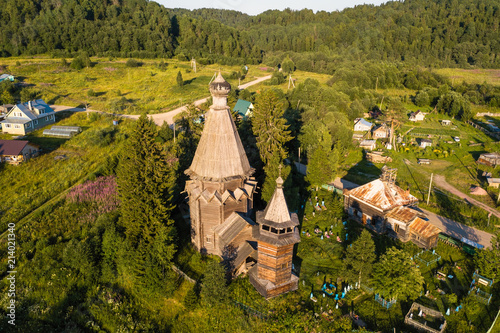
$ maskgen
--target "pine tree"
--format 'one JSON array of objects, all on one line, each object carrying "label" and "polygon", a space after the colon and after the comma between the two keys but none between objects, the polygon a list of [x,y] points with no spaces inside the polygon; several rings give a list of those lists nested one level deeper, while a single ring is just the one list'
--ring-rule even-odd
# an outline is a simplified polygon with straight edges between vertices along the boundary
[{"label": "pine tree", "polygon": [[348,279],[353,282],[356,281],[359,287],[363,280],[367,278],[371,272],[374,262],[376,258],[374,241],[372,240],[370,232],[365,229],[364,228],[357,240],[353,242],[352,246],[348,247],[346,252],[346,256],[344,260],[345,269]]},{"label": "pine tree", "polygon": [[335,179],[337,170],[338,158],[339,153],[336,148],[332,149],[332,140],[331,136],[326,128],[324,128],[321,137],[321,139],[316,148],[313,152],[310,158],[307,170],[307,176],[306,178],[310,185],[318,190],[319,187]]},{"label": "pine tree", "polygon": [[170,218],[170,212],[173,207],[170,202],[174,178],[175,167],[169,163],[169,158],[158,142],[156,142],[157,132],[156,125],[143,114],[138,120],[132,133],[117,170],[117,183],[121,204],[120,208],[121,212],[120,224],[125,229],[126,239],[130,246],[131,267],[137,277],[143,277],[148,272],[159,272],[150,265],[158,266],[163,275],[175,252],[173,221]]},{"label": "pine tree", "polygon": [[[265,91],[257,97],[252,118],[252,129],[256,139],[256,144],[259,150],[260,156],[264,164],[264,169],[266,177],[264,182],[262,194],[263,200],[267,202],[271,197],[275,187],[275,181],[279,174],[278,167],[287,156],[287,152],[285,144],[292,139],[288,130],[288,125],[284,116],[285,109],[286,107],[280,92],[274,89],[270,89]],[[289,167],[282,170],[282,177],[285,181],[290,171]]]},{"label": "pine tree", "polygon": [[259,95],[256,100],[252,118],[253,132],[257,139],[257,145],[262,160],[266,165],[273,156],[278,156],[282,161],[287,155],[285,144],[292,139],[290,135],[284,114],[286,107],[280,92],[274,89],[268,89]]},{"label": "pine tree", "polygon": [[184,82],[181,72],[179,71],[177,75],[177,79],[176,77],[178,87],[183,87],[184,83]]}]

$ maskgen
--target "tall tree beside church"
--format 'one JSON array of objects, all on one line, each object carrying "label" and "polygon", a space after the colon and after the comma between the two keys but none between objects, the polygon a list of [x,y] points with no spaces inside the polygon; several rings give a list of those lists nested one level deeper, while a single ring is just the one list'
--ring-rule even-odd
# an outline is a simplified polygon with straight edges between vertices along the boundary
[{"label": "tall tree beside church", "polygon": [[[261,93],[256,99],[252,120],[253,132],[256,138],[256,144],[259,150],[260,156],[264,164],[264,169],[266,176],[262,192],[262,198],[267,202],[272,195],[275,185],[275,181],[278,175],[278,167],[287,156],[287,150],[285,144],[293,138],[290,135],[284,114],[286,108],[284,96],[281,92],[275,89],[268,89]],[[284,180],[290,171],[289,167],[282,170],[282,176]]]},{"label": "tall tree beside church", "polygon": [[307,174],[306,178],[310,185],[318,190],[319,187],[330,182],[335,179],[337,171],[339,151],[337,147],[332,148],[332,138],[327,128],[323,127],[321,132],[321,136],[316,148],[313,152],[310,158],[307,170]]},{"label": "tall tree beside church", "polygon": [[376,258],[374,241],[372,240],[370,232],[365,229],[363,229],[359,238],[355,240],[351,246],[347,248],[346,255],[344,261],[345,271],[350,282],[357,282],[359,287],[364,279],[368,277],[373,267],[373,264]]},{"label": "tall tree beside church", "polygon": [[[143,114],[136,123],[123,155],[121,158],[117,172],[118,177],[117,182],[121,204],[120,208],[121,212],[120,225],[125,228],[126,239],[132,252],[130,256],[132,268],[139,279],[152,275],[151,271],[160,271],[159,275],[165,274],[165,269],[175,253],[174,235],[175,231],[170,215],[172,209],[171,196],[174,180],[173,175],[176,167],[156,140],[157,134],[156,125]],[[144,284],[150,284],[150,280]]]}]

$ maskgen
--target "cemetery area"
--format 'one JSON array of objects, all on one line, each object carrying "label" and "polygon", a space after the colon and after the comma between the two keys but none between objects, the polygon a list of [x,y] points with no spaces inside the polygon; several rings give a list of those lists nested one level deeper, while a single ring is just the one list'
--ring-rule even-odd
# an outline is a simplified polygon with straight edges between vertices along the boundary
[{"label": "cemetery area", "polygon": [[[363,228],[356,222],[347,220],[343,211],[343,196],[323,190],[311,194],[302,207],[303,217],[300,233],[301,238],[294,261],[295,272],[300,278],[299,291],[306,304],[317,313],[333,310],[333,314],[342,315],[353,314],[371,329],[386,331],[395,326],[408,330],[404,320],[412,304],[411,300],[392,302],[379,297],[368,281],[359,288],[344,281],[342,261],[345,249],[358,237]],[[446,320],[463,317],[464,310],[472,325],[485,328],[494,318],[484,320],[484,314],[493,313],[491,303],[499,303],[494,298],[490,299],[490,305],[484,301],[492,291],[492,284],[488,287],[483,284],[475,287],[479,292],[470,292],[472,280],[477,286],[479,278],[475,273],[473,256],[440,240],[436,249],[426,252],[410,242],[405,243],[389,238],[384,235],[373,235],[378,257],[389,248],[394,246],[403,250],[409,254],[425,279],[424,292],[415,302],[444,314]],[[441,320],[436,318],[436,331],[442,325]],[[319,211],[316,206],[325,206]],[[476,294],[483,297],[470,297]]]}]

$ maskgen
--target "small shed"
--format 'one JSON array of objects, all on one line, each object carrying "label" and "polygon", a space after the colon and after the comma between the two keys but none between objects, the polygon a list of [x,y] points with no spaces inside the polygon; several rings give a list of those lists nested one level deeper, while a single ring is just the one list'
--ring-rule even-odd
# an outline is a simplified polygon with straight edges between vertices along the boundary
[{"label": "small shed", "polygon": [[364,149],[371,150],[375,149],[376,147],[376,140],[364,140],[360,142],[360,147]]},{"label": "small shed", "polygon": [[373,124],[367,121],[363,118],[356,118],[354,122],[354,131],[361,132],[365,132],[370,130]]},{"label": "small shed", "polygon": [[428,165],[431,164],[431,160],[429,159],[419,158],[417,162],[419,164],[424,164]]},{"label": "small shed", "polygon": [[374,163],[385,163],[392,162],[392,158],[388,156],[383,156],[383,154],[378,152],[367,152],[366,155],[366,159],[371,162]]},{"label": "small shed", "polygon": [[500,178],[487,178],[488,186],[491,187],[495,188],[499,188],[500,184]]},{"label": "small shed", "polygon": [[441,125],[446,126],[452,125],[451,124],[451,120],[441,120]]},{"label": "small shed", "polygon": [[420,148],[422,148],[431,147],[432,145],[432,140],[428,139],[420,139],[420,143],[419,144]]},{"label": "small shed", "polygon": [[233,111],[237,113],[239,117],[244,118],[251,116],[254,107],[252,103],[248,101],[240,99],[238,99],[238,100],[233,110]]},{"label": "small shed", "polygon": [[500,154],[496,152],[492,152],[494,153],[485,153],[480,155],[477,161],[477,163],[485,165],[492,166],[500,165]]}]

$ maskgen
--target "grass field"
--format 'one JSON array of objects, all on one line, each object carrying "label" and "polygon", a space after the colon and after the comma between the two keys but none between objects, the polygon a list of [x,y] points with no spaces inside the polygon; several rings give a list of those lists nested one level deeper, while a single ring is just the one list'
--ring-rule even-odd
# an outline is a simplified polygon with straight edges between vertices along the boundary
[{"label": "grass field", "polygon": [[499,86],[500,84],[500,70],[496,69],[470,69],[448,68],[443,68],[441,69],[436,69],[435,72],[448,78],[452,81],[452,85],[456,85],[460,84],[464,81],[470,84],[481,84],[486,82],[492,85]]},{"label": "grass field", "polygon": [[[126,59],[113,60],[98,58],[91,58],[95,66],[77,71],[61,65],[61,59],[37,58],[30,59],[22,58],[3,58],[0,64],[7,68],[5,72],[15,75],[20,81],[41,91],[43,99],[50,104],[56,104],[72,106],[84,106],[87,102],[90,108],[101,111],[134,114],[138,114],[145,111],[149,113],[156,113],[183,105],[204,97],[208,96],[208,84],[216,72],[220,70],[222,74],[234,88],[238,86],[238,80],[230,78],[231,73],[241,71],[241,66],[198,65],[196,74],[192,69],[189,62],[181,62],[170,59],[164,62],[168,64],[164,70],[159,67],[160,60],[141,60],[142,65],[138,67],[126,67]],[[256,77],[268,75],[265,70],[261,70],[256,66],[250,66],[249,71],[242,83],[250,82]],[[176,79],[180,70],[184,81],[184,87],[178,87]]]},{"label": "grass field", "polygon": [[[28,214],[65,191],[72,186],[85,180],[98,170],[104,166],[109,158],[118,154],[130,121],[125,121],[116,128],[112,128],[112,118],[95,114],[90,117],[83,113],[71,114],[57,113],[58,125],[81,126],[83,130],[80,134],[70,139],[49,138],[42,135],[43,129],[27,134],[27,140],[40,146],[43,154],[18,166],[6,165],[1,165],[2,178],[9,180],[8,185],[2,187],[2,200],[0,204],[0,232],[4,231],[8,223],[12,222],[17,223]],[[3,134],[2,139],[7,137]]]}]

